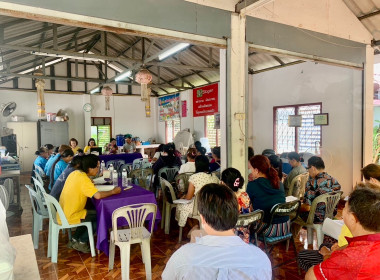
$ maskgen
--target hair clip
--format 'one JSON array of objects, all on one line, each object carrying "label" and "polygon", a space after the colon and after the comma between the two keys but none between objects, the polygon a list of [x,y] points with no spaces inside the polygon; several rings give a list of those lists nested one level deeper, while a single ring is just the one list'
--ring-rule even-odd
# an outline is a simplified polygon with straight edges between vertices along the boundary
[{"label": "hair clip", "polygon": [[240,178],[236,178],[235,182],[234,183],[234,187],[238,187],[240,184]]}]

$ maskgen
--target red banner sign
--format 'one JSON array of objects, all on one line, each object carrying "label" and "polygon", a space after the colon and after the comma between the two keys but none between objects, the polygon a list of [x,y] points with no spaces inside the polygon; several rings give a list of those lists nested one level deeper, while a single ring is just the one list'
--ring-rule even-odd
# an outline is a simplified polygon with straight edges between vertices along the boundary
[{"label": "red banner sign", "polygon": [[196,117],[209,115],[213,115],[213,114],[218,112],[218,83],[217,83],[215,84],[214,84],[195,89],[193,89],[193,116]]}]

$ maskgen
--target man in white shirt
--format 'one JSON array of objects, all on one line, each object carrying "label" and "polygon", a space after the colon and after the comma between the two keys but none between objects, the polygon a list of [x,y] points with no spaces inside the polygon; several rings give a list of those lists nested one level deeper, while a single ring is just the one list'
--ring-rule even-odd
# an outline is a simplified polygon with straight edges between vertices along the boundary
[{"label": "man in white shirt", "polygon": [[207,184],[197,193],[198,207],[203,229],[209,234],[196,240],[196,242],[184,245],[174,253],[168,262],[162,276],[162,280],[175,279],[232,279],[236,280],[241,279],[270,280],[272,276],[271,264],[266,254],[254,245],[248,245],[239,237],[234,234],[234,228],[238,219],[238,203],[235,194],[227,187],[223,185],[213,184]]}]

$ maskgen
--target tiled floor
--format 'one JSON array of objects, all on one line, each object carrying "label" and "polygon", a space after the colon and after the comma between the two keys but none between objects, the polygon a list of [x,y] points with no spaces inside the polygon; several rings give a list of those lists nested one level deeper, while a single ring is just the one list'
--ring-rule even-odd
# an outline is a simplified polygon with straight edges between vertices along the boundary
[{"label": "tiled floor", "polygon": [[[48,225],[48,220],[45,219],[43,229],[39,236],[39,247],[36,251],[36,255],[41,279],[121,279],[120,260],[118,249],[116,249],[115,264],[113,271],[108,271],[108,257],[104,253],[100,253],[93,259],[90,254],[80,253],[74,250],[66,248],[66,243],[69,241],[67,235],[60,235],[58,263],[54,264],[50,262],[50,258],[46,258],[47,247]],[[190,240],[185,237],[182,243],[178,245],[178,227],[174,221],[171,225],[171,230],[169,235],[165,235],[161,228],[154,232],[151,244],[151,254],[153,279],[161,279],[161,275],[166,263],[170,257],[182,244],[186,244]],[[298,275],[296,263],[294,259],[294,251],[291,245],[289,251],[285,253],[285,244],[280,244],[272,251],[271,256],[272,266],[289,260],[289,263],[278,268],[273,269],[274,279],[292,279],[290,280],[304,279],[304,274]],[[26,188],[22,188],[21,199],[22,206],[24,210],[21,216],[14,216],[7,219],[10,236],[14,236],[32,233],[32,215],[30,199]],[[142,261],[140,249],[139,245],[132,245],[131,251],[130,274],[130,279],[145,279],[145,269]],[[30,177],[26,176],[22,176],[21,183],[26,183],[30,182]],[[303,246],[301,241],[297,239],[296,244],[299,251]],[[306,235],[303,231],[300,238],[304,244]],[[189,228],[185,228],[184,235],[188,232]]]}]

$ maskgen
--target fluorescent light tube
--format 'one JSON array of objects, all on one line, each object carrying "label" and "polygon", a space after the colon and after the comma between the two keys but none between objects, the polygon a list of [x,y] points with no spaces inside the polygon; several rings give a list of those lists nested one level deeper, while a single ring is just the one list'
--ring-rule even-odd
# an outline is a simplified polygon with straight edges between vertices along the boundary
[{"label": "fluorescent light tube", "polygon": [[158,56],[159,60],[162,60],[172,55],[181,50],[182,50],[190,45],[189,43],[180,43],[178,44],[172,48],[163,53]]},{"label": "fluorescent light tube", "polygon": [[97,87],[89,92],[92,94],[100,91],[98,90],[101,88]]},{"label": "fluorescent light tube", "polygon": [[131,76],[132,72],[133,71],[128,70],[130,71],[126,71],[126,72],[121,74],[115,78],[115,81],[119,81]]}]

